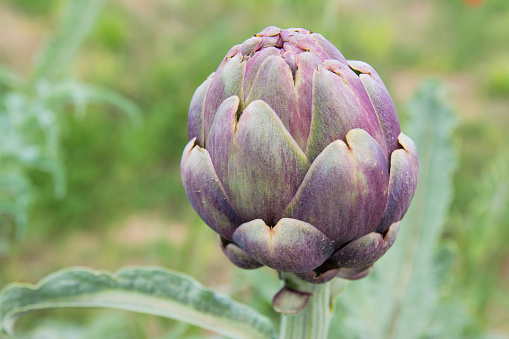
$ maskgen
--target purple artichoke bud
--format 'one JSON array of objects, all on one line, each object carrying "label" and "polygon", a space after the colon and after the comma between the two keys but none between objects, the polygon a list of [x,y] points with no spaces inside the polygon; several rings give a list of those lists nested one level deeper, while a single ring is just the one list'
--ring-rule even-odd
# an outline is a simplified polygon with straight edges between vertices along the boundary
[{"label": "purple artichoke bud", "polygon": [[248,269],[265,265],[282,272],[293,272],[306,281],[321,283],[338,276],[351,279],[360,279],[370,272],[374,263],[389,249],[397,235],[400,221],[408,209],[415,190],[418,170],[417,150],[412,140],[401,132],[395,105],[381,79],[372,67],[361,61],[348,61],[324,36],[302,29],[282,29],[267,26],[263,31],[230,50],[215,73],[211,74],[193,95],[189,111],[189,142],[184,151],[181,164],[181,174],[186,194],[197,213],[219,235],[222,250],[235,265]]}]

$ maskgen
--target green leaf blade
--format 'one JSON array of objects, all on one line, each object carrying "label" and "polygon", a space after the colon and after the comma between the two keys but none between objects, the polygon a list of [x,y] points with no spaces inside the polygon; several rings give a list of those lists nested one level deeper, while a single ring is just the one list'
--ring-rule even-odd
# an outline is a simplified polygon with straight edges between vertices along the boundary
[{"label": "green leaf blade", "polygon": [[252,309],[203,287],[196,281],[186,276],[160,268],[124,268],[114,274],[82,268],[71,268],[50,275],[35,286],[18,284],[7,286],[0,295],[0,325],[4,331],[11,332],[17,318],[27,312],[43,309],[67,307],[104,307],[137,312],[171,318],[202,327],[233,338],[276,338],[275,331],[270,321]]}]

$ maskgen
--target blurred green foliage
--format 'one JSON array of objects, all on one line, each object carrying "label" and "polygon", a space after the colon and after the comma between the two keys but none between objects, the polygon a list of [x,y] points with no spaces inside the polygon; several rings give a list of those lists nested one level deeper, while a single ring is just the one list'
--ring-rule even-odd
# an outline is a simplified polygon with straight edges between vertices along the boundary
[{"label": "blurred green foliage", "polygon": [[42,16],[47,15],[53,12],[59,0],[47,0],[43,1],[23,0],[8,0],[12,5],[27,13],[31,15],[38,16]]},{"label": "blurred green foliage", "polygon": [[[468,1],[416,0],[393,0],[381,2],[366,0],[262,0],[258,1],[200,0],[110,0],[93,26],[90,21],[91,34],[75,60],[72,56],[79,46],[74,43],[67,44],[58,59],[47,67],[39,61],[36,66],[46,71],[29,73],[11,52],[25,53],[24,45],[35,41],[20,34],[17,41],[0,41],[0,95],[4,98],[13,93],[10,83],[27,78],[23,74],[59,74],[60,79],[80,79],[85,83],[99,84],[95,88],[111,88],[136,102],[143,112],[142,128],[133,129],[129,120],[109,105],[87,105],[87,115],[64,114],[75,109],[67,103],[59,108],[60,134],[59,158],[63,165],[67,190],[64,200],[55,199],[53,182],[39,169],[28,169],[25,176],[37,190],[20,183],[19,188],[35,196],[26,241],[11,244],[11,253],[0,261],[0,274],[5,282],[35,280],[62,266],[84,264],[113,270],[125,264],[160,264],[192,274],[205,284],[223,288],[267,314],[270,310],[270,298],[278,290],[277,278],[266,271],[241,272],[231,267],[217,246],[215,236],[197,218],[188,203],[180,183],[179,168],[180,155],[187,140],[186,126],[188,105],[194,90],[218,65],[229,48],[269,25],[284,27],[304,27],[322,34],[338,47],[348,59],[364,60],[372,65],[384,79],[398,107],[404,130],[407,117],[404,106],[422,78],[431,75],[444,81],[451,89],[460,122],[453,137],[459,154],[459,162],[454,178],[454,196],[444,228],[443,247],[455,253],[452,267],[446,274],[452,285],[450,293],[466,299],[464,312],[472,320],[463,337],[484,338],[485,332],[508,336],[509,296],[509,229],[508,225],[509,143],[506,132],[509,126],[509,3],[505,0],[487,0],[474,7]],[[18,19],[8,30],[35,30],[35,40],[42,43],[47,36],[40,32],[55,32],[58,14],[67,1],[1,0],[0,11]],[[172,322],[121,314],[112,324],[130,323],[132,337],[163,337],[176,325]],[[74,312],[76,326],[90,327],[95,318],[91,316],[81,321]],[[188,336],[201,332],[186,327],[182,331]],[[70,252],[64,259],[56,247]],[[3,223],[0,236],[5,239]],[[48,87],[55,91],[55,82]]]},{"label": "blurred green foliage", "polygon": [[73,105],[76,115],[80,116],[84,114],[87,104],[98,101],[103,101],[122,109],[134,119],[140,118],[137,107],[121,95],[109,89],[81,83],[68,74],[68,69],[84,40],[93,26],[103,4],[103,0],[85,2],[70,1],[64,10],[56,31],[46,43],[38,56],[28,77],[24,78],[6,70],[1,70],[3,90],[0,97],[0,217],[3,224],[0,241],[5,249],[10,237],[7,225],[12,224],[18,239],[22,238],[28,218],[30,204],[35,190],[30,172],[34,170],[52,177],[53,194],[55,198],[63,198],[66,190],[64,169],[60,152],[63,116]]}]

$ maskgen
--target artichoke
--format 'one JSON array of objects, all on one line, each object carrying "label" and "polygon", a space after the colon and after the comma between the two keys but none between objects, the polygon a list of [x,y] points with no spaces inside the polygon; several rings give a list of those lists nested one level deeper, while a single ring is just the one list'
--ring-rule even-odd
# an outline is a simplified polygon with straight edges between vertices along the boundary
[{"label": "artichoke", "polygon": [[304,29],[284,29],[269,26],[243,43],[230,49],[216,71],[199,86],[191,100],[188,123],[189,139],[181,160],[181,175],[186,194],[197,213],[219,236],[221,247],[228,258],[240,268],[251,269],[265,265],[281,272],[292,272],[305,281],[323,283],[337,276],[349,279],[363,278],[371,271],[374,263],[391,247],[398,233],[400,221],[408,209],[417,184],[418,162],[417,149],[412,140],[401,132],[395,106],[382,80],[372,67],[362,61],[347,61],[336,47],[322,36]]}]

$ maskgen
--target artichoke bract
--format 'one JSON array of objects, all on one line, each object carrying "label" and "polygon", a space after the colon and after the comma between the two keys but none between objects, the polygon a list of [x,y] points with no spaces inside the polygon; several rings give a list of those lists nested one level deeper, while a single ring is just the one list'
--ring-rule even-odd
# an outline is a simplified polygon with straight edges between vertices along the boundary
[{"label": "artichoke bract", "polygon": [[363,278],[371,271],[374,263],[391,247],[398,233],[400,221],[408,209],[416,187],[418,170],[417,150],[413,141],[401,132],[395,106],[382,80],[372,67],[363,62],[346,60],[336,47],[322,36],[304,29],[284,29],[269,27],[242,43],[231,48],[216,71],[199,86],[191,100],[188,123],[189,139],[181,160],[181,174],[186,194],[197,213],[220,237],[220,244],[227,257],[240,268],[251,269],[265,265],[281,272],[292,272],[308,282],[321,283],[338,276],[349,279]]}]

